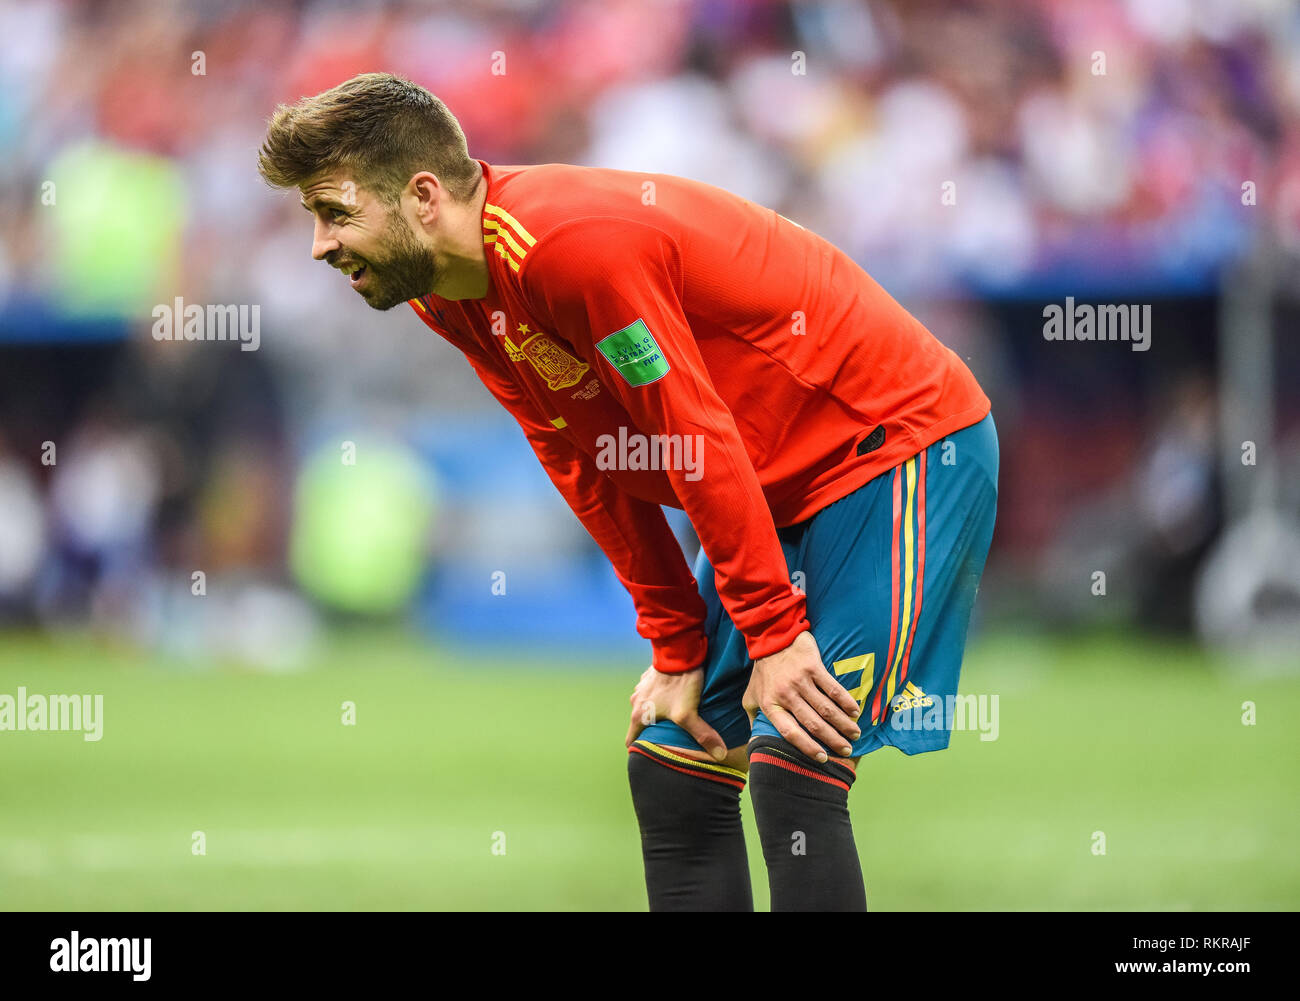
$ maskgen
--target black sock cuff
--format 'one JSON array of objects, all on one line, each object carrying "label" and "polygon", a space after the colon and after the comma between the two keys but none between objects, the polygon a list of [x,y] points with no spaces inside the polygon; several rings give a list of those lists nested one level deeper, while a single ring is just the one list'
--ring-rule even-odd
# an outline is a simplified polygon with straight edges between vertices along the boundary
[{"label": "black sock cuff", "polygon": [[644,740],[638,740],[629,747],[629,762],[642,757],[680,773],[732,787],[738,791],[744,788],[746,781],[746,774],[739,770],[711,762],[703,762],[674,753],[668,749]]},{"label": "black sock cuff", "polygon": [[822,763],[809,758],[781,737],[759,736],[750,741],[748,748],[752,776],[757,778],[760,773],[775,785],[808,794],[814,790],[829,797],[846,796],[856,777],[854,769],[832,760]]}]

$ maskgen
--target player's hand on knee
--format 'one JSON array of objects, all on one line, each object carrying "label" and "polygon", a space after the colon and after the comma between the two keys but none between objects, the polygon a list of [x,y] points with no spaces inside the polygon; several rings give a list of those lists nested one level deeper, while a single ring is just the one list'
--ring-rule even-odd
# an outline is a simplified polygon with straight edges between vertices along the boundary
[{"label": "player's hand on knee", "polygon": [[632,708],[630,723],[625,745],[630,747],[644,728],[659,720],[668,719],[680,726],[707,752],[719,762],[726,758],[726,746],[720,735],[697,713],[703,688],[704,672],[702,667],[679,674],[665,674],[650,667],[644,672],[630,697]]},{"label": "player's hand on knee", "polygon": [[856,719],[860,712],[858,704],[826,669],[812,633],[805,630],[785,650],[757,660],[742,702],[752,724],[760,709],[782,737],[803,753],[822,762],[827,756],[814,737],[844,756],[851,754],[851,742],[861,735]]}]

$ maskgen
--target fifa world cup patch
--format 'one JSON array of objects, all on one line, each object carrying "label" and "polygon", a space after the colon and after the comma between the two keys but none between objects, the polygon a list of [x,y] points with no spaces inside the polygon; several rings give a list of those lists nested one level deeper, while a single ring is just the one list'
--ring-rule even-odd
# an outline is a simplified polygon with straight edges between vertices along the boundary
[{"label": "fifa world cup patch", "polygon": [[669,363],[643,320],[639,318],[634,322],[597,342],[596,347],[629,385],[635,387],[646,385],[663,377],[670,369]]}]

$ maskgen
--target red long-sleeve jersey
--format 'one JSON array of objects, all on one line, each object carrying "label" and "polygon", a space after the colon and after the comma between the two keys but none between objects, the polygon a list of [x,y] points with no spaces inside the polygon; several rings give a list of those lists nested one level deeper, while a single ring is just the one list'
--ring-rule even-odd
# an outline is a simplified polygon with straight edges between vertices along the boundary
[{"label": "red long-sleeve jersey", "polygon": [[835,246],[774,212],[712,186],[671,176],[562,165],[495,167],[481,161],[488,185],[482,220],[491,284],[484,299],[452,301],[431,295],[410,301],[423,321],[463,352],[487,388],[516,418],[555,485],[611,562],[638,610],[638,632],[652,643],[654,668],[675,673],[699,666],[706,650],[703,601],[659,505],[685,509],[714,568],[719,595],[754,659],[782,650],[808,625],[803,594],[793,589],[774,527],[801,521],[932,443],[987,416],[991,404],[964,364]]}]

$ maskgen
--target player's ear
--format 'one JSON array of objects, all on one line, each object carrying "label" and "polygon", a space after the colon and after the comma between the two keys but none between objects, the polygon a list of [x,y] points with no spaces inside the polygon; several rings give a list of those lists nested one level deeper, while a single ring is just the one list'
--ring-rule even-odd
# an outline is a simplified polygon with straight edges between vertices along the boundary
[{"label": "player's ear", "polygon": [[414,198],[417,217],[422,224],[432,225],[438,217],[445,190],[436,176],[430,172],[422,171],[412,176],[407,186],[407,192]]}]

